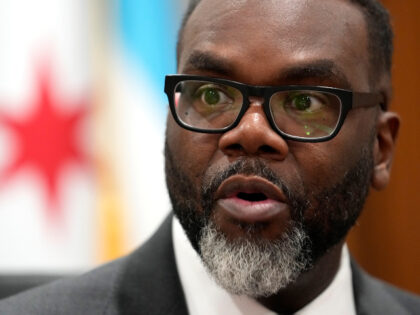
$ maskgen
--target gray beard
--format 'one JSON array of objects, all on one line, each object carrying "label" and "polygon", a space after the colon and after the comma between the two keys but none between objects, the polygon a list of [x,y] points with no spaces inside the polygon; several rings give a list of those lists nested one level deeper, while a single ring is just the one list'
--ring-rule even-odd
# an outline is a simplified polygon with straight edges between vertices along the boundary
[{"label": "gray beard", "polygon": [[290,228],[280,240],[271,240],[242,238],[229,241],[224,234],[210,221],[203,229],[199,243],[200,253],[203,262],[208,272],[221,287],[234,294],[255,297],[265,297],[276,294],[280,290],[296,280],[299,275],[310,267],[311,259],[305,255],[305,244],[308,238],[304,230],[297,227]]}]

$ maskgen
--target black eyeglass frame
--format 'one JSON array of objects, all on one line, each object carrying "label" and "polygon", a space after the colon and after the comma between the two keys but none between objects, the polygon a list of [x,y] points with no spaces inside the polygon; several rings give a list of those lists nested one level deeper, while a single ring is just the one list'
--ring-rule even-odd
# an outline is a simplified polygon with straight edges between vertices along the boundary
[{"label": "black eyeglass frame", "polygon": [[[262,107],[272,129],[285,139],[302,142],[320,142],[327,141],[335,137],[340,130],[348,113],[351,109],[363,107],[373,107],[379,105],[385,110],[383,94],[378,93],[356,92],[338,88],[322,86],[293,85],[281,86],[254,86],[235,81],[211,77],[194,75],[174,74],[176,75],[166,75],[164,92],[167,94],[171,113],[177,124],[186,129],[197,132],[214,134],[226,132],[236,127],[248,109],[251,103],[249,100],[249,96],[259,97],[263,97],[264,101]],[[338,97],[341,103],[340,115],[334,131],[330,135],[316,138],[308,138],[290,135],[279,129],[275,123],[270,110],[269,103],[271,98],[274,93],[282,91],[293,91],[295,90],[303,90],[325,92],[329,93]],[[181,121],[178,116],[176,111],[174,99],[175,89],[178,83],[183,81],[205,81],[214,83],[227,85],[236,89],[242,93],[243,99],[243,103],[237,117],[233,123],[225,128],[217,129],[204,129],[191,126]]]}]

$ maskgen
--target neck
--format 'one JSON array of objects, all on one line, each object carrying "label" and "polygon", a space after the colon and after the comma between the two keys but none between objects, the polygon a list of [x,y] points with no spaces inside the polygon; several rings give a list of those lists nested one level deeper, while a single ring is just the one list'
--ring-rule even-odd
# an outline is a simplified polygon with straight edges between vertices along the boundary
[{"label": "neck", "polygon": [[267,297],[259,298],[258,301],[266,307],[277,313],[293,313],[299,310],[309,303],[325,290],[332,281],[338,270],[340,262],[342,248],[344,243],[344,240],[333,247],[324,255],[317,260],[312,268],[299,276],[297,280],[292,284],[285,288],[280,290],[277,294]]}]

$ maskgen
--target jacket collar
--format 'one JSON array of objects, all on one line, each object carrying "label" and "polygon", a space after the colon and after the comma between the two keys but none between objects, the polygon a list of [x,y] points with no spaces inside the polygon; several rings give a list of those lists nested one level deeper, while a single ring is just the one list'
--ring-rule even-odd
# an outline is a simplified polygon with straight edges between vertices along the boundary
[{"label": "jacket collar", "polygon": [[113,292],[118,292],[116,304],[117,303],[120,314],[154,314],[183,315],[188,313],[183,292],[178,275],[175,260],[171,234],[171,225],[172,215],[169,215],[162,224],[154,235],[142,246],[132,254],[128,258],[122,272],[119,283]]},{"label": "jacket collar", "polygon": [[394,296],[389,293],[387,289],[389,286],[374,278],[369,275],[360,268],[356,262],[352,258],[351,262],[354,294],[356,309],[358,315],[374,315],[378,314],[385,315],[392,315],[396,314],[403,315],[409,315],[409,314]]}]

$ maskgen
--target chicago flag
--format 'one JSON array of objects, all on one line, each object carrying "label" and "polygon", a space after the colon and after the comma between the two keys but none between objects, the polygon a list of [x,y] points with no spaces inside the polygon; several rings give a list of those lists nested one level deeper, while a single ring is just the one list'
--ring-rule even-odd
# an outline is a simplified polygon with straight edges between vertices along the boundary
[{"label": "chicago flag", "polygon": [[185,1],[159,0],[153,1],[117,0],[112,1],[92,0],[1,0],[0,5],[0,263],[0,272],[78,272],[125,253],[147,238],[170,209],[164,182],[163,161],[164,128],[168,104],[162,92],[164,74],[175,72],[175,39],[180,16],[185,7]]}]

